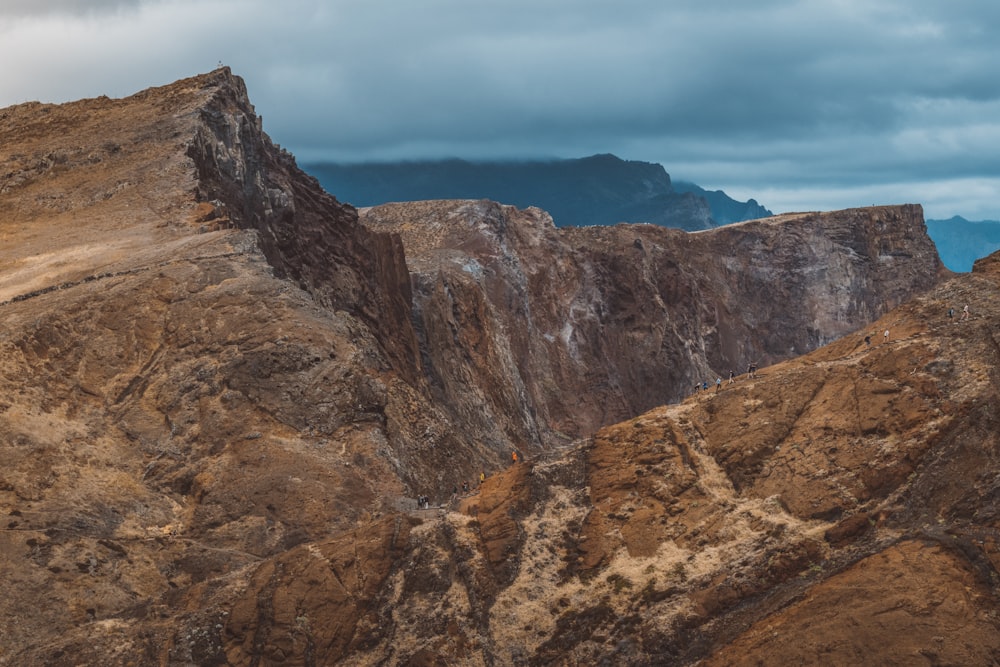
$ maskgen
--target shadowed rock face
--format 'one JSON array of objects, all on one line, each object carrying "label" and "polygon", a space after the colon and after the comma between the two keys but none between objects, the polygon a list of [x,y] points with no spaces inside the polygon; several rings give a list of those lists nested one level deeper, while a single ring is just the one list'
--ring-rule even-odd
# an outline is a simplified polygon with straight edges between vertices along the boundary
[{"label": "shadowed rock face", "polygon": [[[997,328],[997,259],[982,260],[975,273],[932,286],[939,264],[927,251],[918,207],[890,207],[801,216],[691,235],[643,226],[557,231],[543,213],[485,203],[441,202],[369,211],[362,226],[353,210],[320,191],[263,133],[239,79],[222,70],[119,100],[97,99],[58,106],[27,104],[0,111],[0,486],[0,665],[641,664],[840,662],[908,663],[915,653],[945,664],[988,664],[997,658]],[[700,379],[756,359],[761,375],[663,407]],[[452,488],[487,472],[483,487],[447,504]],[[970,301],[970,321],[948,321],[943,312]],[[861,337],[887,328],[892,337],[867,349]],[[509,466],[510,447],[521,447],[529,462]],[[444,508],[416,510],[417,493]],[[851,332],[808,355],[765,367]]]},{"label": "shadowed rock face", "polygon": [[378,337],[398,372],[409,373],[417,364],[409,318],[409,282],[398,237],[370,233],[358,224],[355,210],[323,192],[316,181],[298,169],[291,155],[272,146],[251,106],[242,80],[223,71],[209,83],[212,98],[197,110],[199,124],[186,151],[197,169],[197,195],[200,201],[212,202],[214,215],[238,227],[257,230],[260,247],[278,277],[289,278],[311,293],[326,308],[347,310],[361,317]]},{"label": "shadowed rock face", "polygon": [[932,285],[943,268],[925,231],[920,206],[878,207],[827,213],[785,215],[692,234],[649,225],[556,229],[547,215],[536,209],[520,210],[490,202],[440,201],[391,204],[364,210],[362,220],[369,227],[401,234],[413,280],[417,328],[427,374],[447,404],[471,403],[467,413],[488,423],[502,422],[513,438],[540,444],[547,429],[575,437],[689,394],[694,385],[745,372],[750,363],[765,365],[810,351],[875,319],[891,307]]}]

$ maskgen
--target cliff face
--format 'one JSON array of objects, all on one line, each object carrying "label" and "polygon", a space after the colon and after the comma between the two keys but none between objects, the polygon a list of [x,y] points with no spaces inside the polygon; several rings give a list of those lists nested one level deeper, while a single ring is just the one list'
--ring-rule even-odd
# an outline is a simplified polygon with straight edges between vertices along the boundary
[{"label": "cliff face", "polygon": [[[898,642],[869,642],[876,657],[930,650],[944,662],[982,664],[995,655],[996,549],[995,261],[927,293],[939,264],[928,252],[917,207],[890,207],[763,221],[696,235],[646,226],[557,231],[545,213],[480,202],[438,202],[357,212],[328,196],[264,135],[240,80],[221,70],[118,100],[98,99],[57,106],[30,104],[0,110],[0,569],[0,665],[537,664],[555,661],[688,664],[701,658],[790,662],[853,644],[857,628],[835,623],[823,634],[804,630],[844,606]],[[761,364],[761,378],[663,408],[699,380],[751,359]],[[891,342],[867,352],[860,330],[803,360],[765,369],[763,365],[821,344],[885,312],[869,329],[891,327]],[[890,616],[875,598],[838,600],[838,590],[887,580],[894,574]],[[943,326],[941,312],[973,296],[973,320]],[[809,637],[793,646],[768,639],[768,622]],[[507,468],[511,447],[520,447],[531,463]],[[489,475],[478,494],[461,490],[482,471]],[[963,619],[960,632],[944,632],[944,617]],[[436,509],[416,509],[415,495],[428,495]],[[935,644],[910,645],[925,629]]]},{"label": "cliff face", "polygon": [[787,215],[691,234],[649,225],[556,229],[547,215],[536,209],[521,210],[488,202],[451,201],[392,204],[365,210],[361,219],[372,228],[401,234],[413,280],[418,333],[428,375],[447,405],[466,405],[465,412],[486,431],[499,422],[512,437],[540,445],[544,430],[575,437],[689,394],[694,385],[744,373],[750,364],[766,365],[810,351],[859,327],[934,283],[941,267],[917,206],[879,207],[818,214]]},{"label": "cliff face", "polygon": [[375,332],[399,371],[409,371],[417,364],[409,318],[409,282],[398,237],[372,233],[358,224],[356,211],[323,192],[318,183],[298,169],[292,156],[272,145],[251,105],[243,81],[224,71],[207,84],[212,90],[212,98],[198,110],[199,124],[187,151],[197,170],[197,194],[200,201],[213,203],[212,215],[237,227],[258,230],[261,249],[279,277],[287,277],[312,293],[323,307],[347,310],[362,317]]}]

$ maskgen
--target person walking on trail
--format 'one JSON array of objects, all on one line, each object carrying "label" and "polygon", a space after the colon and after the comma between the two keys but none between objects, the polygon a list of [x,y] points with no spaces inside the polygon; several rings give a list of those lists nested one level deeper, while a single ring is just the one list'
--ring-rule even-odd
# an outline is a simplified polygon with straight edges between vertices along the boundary
[{"label": "person walking on trail", "polygon": [[964,305],[961,320],[964,320],[969,318],[969,305]]},{"label": "person walking on trail", "polygon": [[728,383],[731,384],[735,383],[735,375],[733,370],[731,369],[729,372],[729,379]]},{"label": "person walking on trail", "polygon": [[717,377],[716,384],[716,393],[718,393],[721,389],[722,384],[722,380],[721,377]]},{"label": "person walking on trail", "polygon": [[485,482],[486,476],[485,471],[481,471],[480,476],[479,475],[480,487]]},{"label": "person walking on trail", "polygon": [[954,308],[949,308],[947,312],[947,317],[948,315],[949,320],[952,320],[954,315]]},{"label": "person walking on trail", "polygon": [[866,335],[864,339],[864,340],[866,347],[870,347],[871,343],[871,337],[870,335]]},{"label": "person walking on trail", "polygon": [[518,460],[518,455],[516,451],[512,451],[512,464],[517,464]]},{"label": "person walking on trail", "polygon": [[885,329],[883,336],[884,340],[884,342],[888,342],[889,336],[889,328]]}]

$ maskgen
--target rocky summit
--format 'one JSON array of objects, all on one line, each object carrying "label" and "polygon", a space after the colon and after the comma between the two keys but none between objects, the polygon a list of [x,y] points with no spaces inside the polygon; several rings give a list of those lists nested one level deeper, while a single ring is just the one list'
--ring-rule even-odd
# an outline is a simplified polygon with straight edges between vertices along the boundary
[{"label": "rocky summit", "polygon": [[0,665],[524,665],[995,664],[1000,662],[1000,457],[997,414],[1000,257],[982,259],[971,274],[953,276],[941,266],[917,205],[792,214],[694,233],[642,225],[557,230],[546,212],[481,201],[399,203],[359,211],[328,194],[265,134],[240,78],[223,69],[117,100],[100,98],[59,105],[31,103],[0,110],[0,573]]}]

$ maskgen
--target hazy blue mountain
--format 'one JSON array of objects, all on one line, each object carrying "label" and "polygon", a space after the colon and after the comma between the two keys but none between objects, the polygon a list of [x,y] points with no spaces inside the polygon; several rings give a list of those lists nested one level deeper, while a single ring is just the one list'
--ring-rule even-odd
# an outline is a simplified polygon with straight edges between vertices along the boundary
[{"label": "hazy blue mountain", "polygon": [[958,216],[945,220],[926,220],[929,235],[937,247],[939,255],[946,267],[953,271],[962,272],[970,271],[975,260],[986,256],[1000,249],[1000,221],[970,221]]},{"label": "hazy blue mountain", "polygon": [[755,212],[749,217],[761,217],[771,214],[754,202],[736,202],[721,192],[709,193],[689,184],[683,189],[675,188],[661,164],[623,160],[613,155],[604,154],[578,159],[519,161],[473,162],[455,159],[448,160],[350,164],[320,163],[305,165],[305,169],[317,178],[324,188],[339,199],[360,208],[395,201],[411,201],[433,199],[488,199],[521,207],[536,206],[550,213],[557,226],[609,225],[621,222],[644,222],[689,230],[704,229],[747,218],[737,215],[741,209]]},{"label": "hazy blue mountain", "polygon": [[721,190],[708,191],[693,183],[682,181],[673,181],[673,186],[676,191],[692,193],[704,198],[708,201],[711,208],[713,220],[719,225],[724,225],[742,221],[762,218],[772,216],[772,212],[759,204],[756,200],[752,198],[745,202],[734,200]]}]

